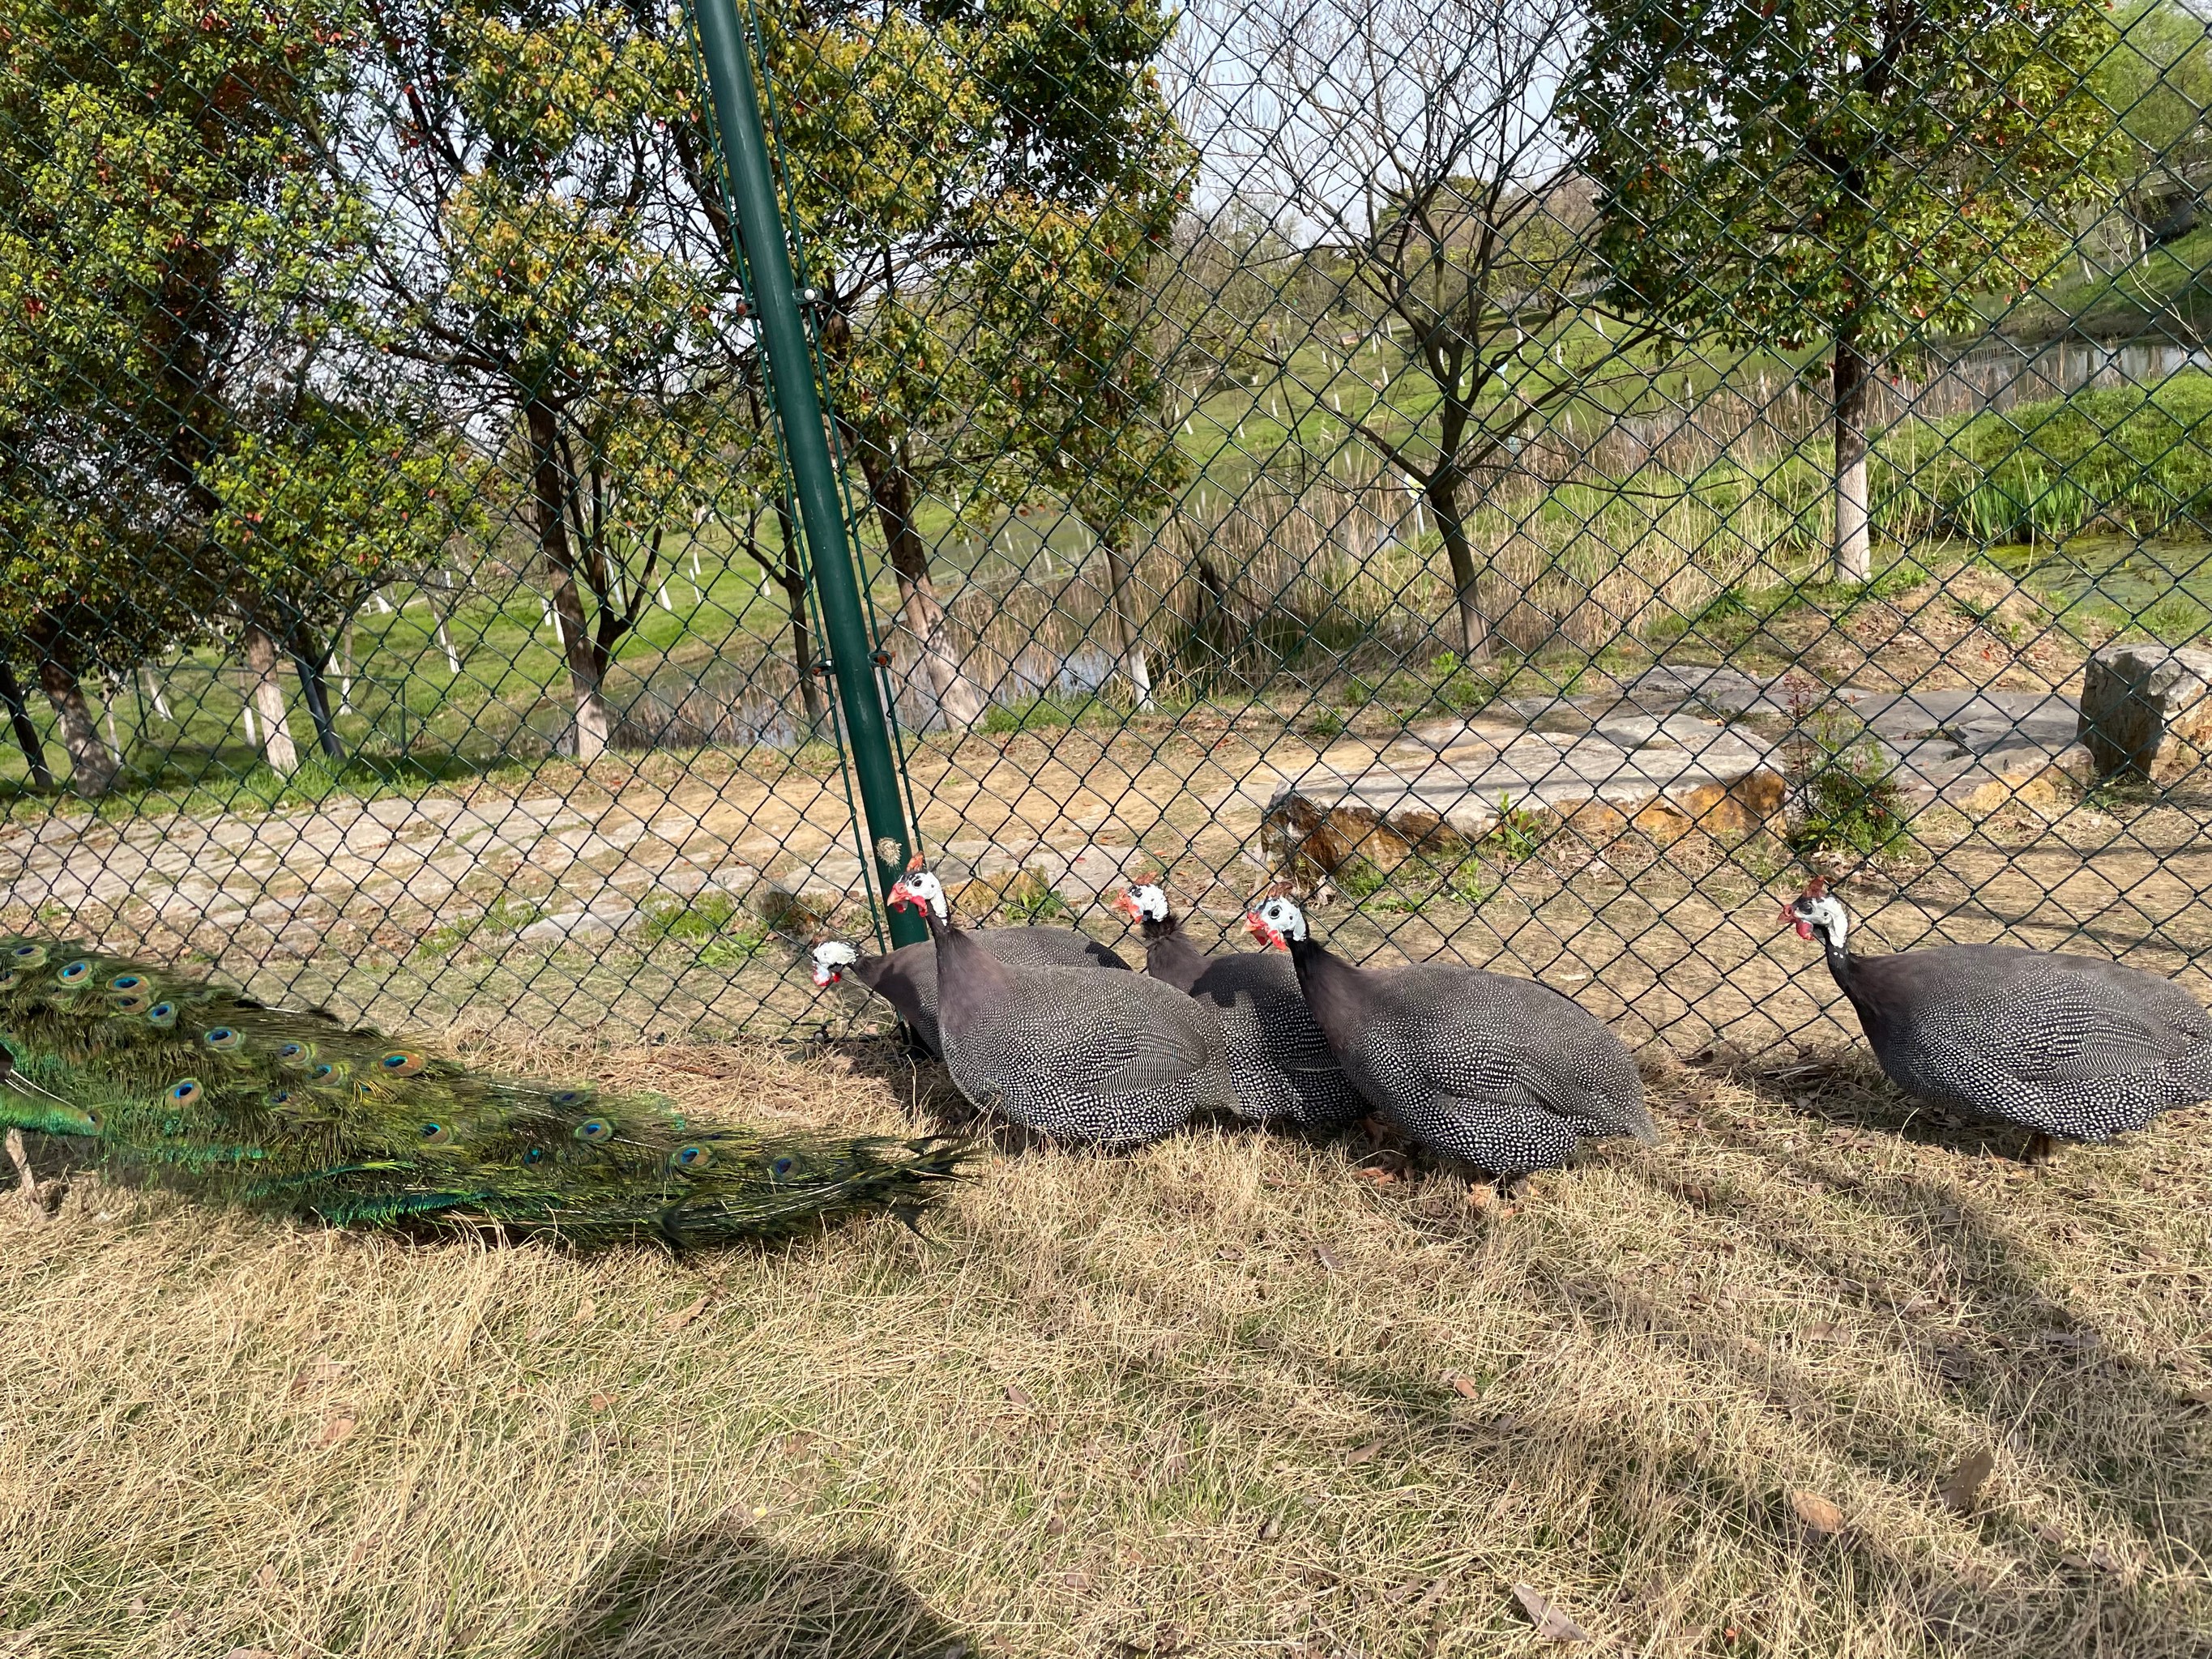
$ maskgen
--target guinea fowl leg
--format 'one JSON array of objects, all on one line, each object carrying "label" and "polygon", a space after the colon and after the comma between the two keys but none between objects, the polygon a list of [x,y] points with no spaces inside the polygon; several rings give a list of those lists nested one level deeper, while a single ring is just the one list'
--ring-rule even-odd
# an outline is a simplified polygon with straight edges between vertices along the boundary
[{"label": "guinea fowl leg", "polygon": [[2045,1164],[2051,1161],[2055,1150],[2052,1138],[2049,1133],[2039,1131],[2031,1134],[2022,1156],[2023,1163],[2033,1165]]}]

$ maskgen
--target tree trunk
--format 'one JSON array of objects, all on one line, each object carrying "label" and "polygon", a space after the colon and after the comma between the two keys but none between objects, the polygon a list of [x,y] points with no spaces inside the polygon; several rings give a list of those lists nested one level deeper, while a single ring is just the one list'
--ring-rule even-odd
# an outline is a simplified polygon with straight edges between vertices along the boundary
[{"label": "tree trunk", "polygon": [[1864,584],[1871,575],[1868,447],[1865,428],[1871,375],[1853,340],[1846,334],[1836,343],[1833,368],[1834,440],[1834,531],[1832,580],[1839,583]]},{"label": "tree trunk", "polygon": [[785,595],[789,614],[793,658],[805,717],[811,731],[817,735],[825,730],[829,720],[826,699],[820,681],[808,617],[805,580],[799,558],[798,535],[787,501],[779,493],[774,504],[782,557],[774,574]]},{"label": "tree trunk", "polygon": [[11,665],[0,661],[0,700],[5,702],[13,734],[24,756],[33,787],[41,790],[52,788],[54,780],[43,748],[43,744],[28,712],[25,694]]},{"label": "tree trunk", "polygon": [[287,777],[298,769],[298,754],[288,726],[288,712],[278,672],[276,652],[269,634],[258,625],[249,622],[240,632],[241,653],[250,678],[252,701],[261,721],[263,753],[270,770]]},{"label": "tree trunk", "polygon": [[1450,473],[1440,471],[1425,480],[1425,495],[1434,516],[1446,552],[1455,589],[1462,661],[1470,663],[1488,660],[1492,653],[1489,626],[1480,603],[1479,576],[1458,496],[1458,479]]},{"label": "tree trunk", "polygon": [[1121,672],[1129,685],[1136,709],[1149,712],[1155,707],[1147,657],[1142,638],[1127,610],[1127,590],[1133,574],[1125,550],[1113,537],[1116,526],[1089,526],[1106,553],[1109,579],[1109,605]]},{"label": "tree trunk", "polygon": [[345,754],[337,732],[331,711],[325,674],[326,658],[319,658],[302,644],[295,641],[291,654],[303,698],[313,725],[321,754],[333,762],[343,762]]},{"label": "tree trunk", "polygon": [[556,413],[549,405],[533,400],[528,407],[526,422],[532,452],[534,518],[541,552],[555,580],[552,605],[574,697],[574,715],[568,742],[568,753],[586,765],[604,754],[610,739],[611,723],[603,692],[604,672],[600,650],[588,627],[577,581],[565,510],[568,492],[566,473],[561,460]]},{"label": "tree trunk", "polygon": [[75,672],[49,655],[40,665],[40,681],[56,712],[64,747],[71,760],[71,787],[88,799],[106,794],[119,772],[119,762],[104,744]]},{"label": "tree trunk", "polygon": [[886,544],[887,555],[900,586],[903,623],[921,648],[936,700],[948,726],[969,726],[981,720],[986,704],[981,689],[968,674],[950,633],[947,617],[936,597],[928,572],[926,551],[912,521],[912,482],[907,471],[876,446],[855,441],[848,448],[858,455]]}]

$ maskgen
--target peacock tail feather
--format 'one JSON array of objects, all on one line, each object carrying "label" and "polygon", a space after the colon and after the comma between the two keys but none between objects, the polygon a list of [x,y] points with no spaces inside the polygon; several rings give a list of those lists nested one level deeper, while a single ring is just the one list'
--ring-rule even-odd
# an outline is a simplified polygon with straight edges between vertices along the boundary
[{"label": "peacock tail feather", "polygon": [[853,1212],[883,1207],[910,1217],[958,1168],[965,1150],[958,1142],[769,1135],[744,1128],[691,1128],[662,1100],[496,1079],[315,1010],[275,1009],[203,980],[56,940],[0,937],[0,1127],[90,1140],[104,1170],[208,1199],[360,1227],[434,1223],[551,1235],[582,1246],[650,1237],[679,1248],[772,1237]]}]

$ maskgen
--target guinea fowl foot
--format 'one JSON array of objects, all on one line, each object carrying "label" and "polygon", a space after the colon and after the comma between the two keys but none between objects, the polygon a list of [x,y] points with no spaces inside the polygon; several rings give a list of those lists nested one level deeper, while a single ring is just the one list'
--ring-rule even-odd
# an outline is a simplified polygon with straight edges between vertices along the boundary
[{"label": "guinea fowl foot", "polygon": [[2041,1165],[2049,1164],[2055,1155],[2055,1145],[2052,1138],[2048,1133],[2036,1132],[2031,1135],[2022,1155],[2022,1162],[2030,1165]]}]

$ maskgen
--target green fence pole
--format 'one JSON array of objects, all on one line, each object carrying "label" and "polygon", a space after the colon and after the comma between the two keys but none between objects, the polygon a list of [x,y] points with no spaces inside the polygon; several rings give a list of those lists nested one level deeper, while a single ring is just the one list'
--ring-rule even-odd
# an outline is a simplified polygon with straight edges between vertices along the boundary
[{"label": "green fence pole", "polygon": [[[773,397],[823,617],[842,711],[882,893],[901,874],[911,845],[836,468],[827,440],[811,347],[799,306],[791,256],[778,204],[751,66],[734,0],[692,0],[695,27],[711,94],[730,193],[750,280],[752,300],[769,356]],[[906,910],[889,915],[894,944],[916,943],[928,936],[921,921]]]}]

